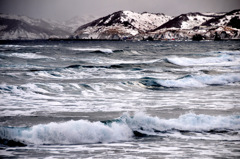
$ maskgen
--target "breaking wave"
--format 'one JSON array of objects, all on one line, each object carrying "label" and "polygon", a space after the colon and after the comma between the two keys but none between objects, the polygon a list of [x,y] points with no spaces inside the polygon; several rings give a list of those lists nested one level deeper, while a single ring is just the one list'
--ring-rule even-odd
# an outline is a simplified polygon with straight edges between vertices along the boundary
[{"label": "breaking wave", "polygon": [[178,118],[170,119],[162,119],[158,117],[152,117],[143,113],[138,113],[131,117],[127,113],[117,119],[101,122],[91,122],[86,120],[70,121],[65,122],[61,123],[57,123],[53,122],[48,124],[41,124],[30,127],[0,127],[0,138],[6,140],[13,140],[16,142],[21,142],[25,144],[71,144],[94,143],[116,142],[133,140],[135,137],[154,136],[170,135],[175,132],[179,132],[212,133],[216,133],[239,132],[240,128],[240,115],[223,116],[197,115],[193,113],[182,115]]},{"label": "breaking wave", "polygon": [[240,82],[240,74],[233,74],[213,75],[209,75],[203,74],[205,75],[188,75],[181,78],[176,79],[172,80],[163,80],[151,78],[147,78],[147,77],[141,79],[140,82],[142,84],[149,88],[151,88],[155,89],[163,87],[166,88],[186,88],[191,87],[189,88],[196,87],[205,87],[209,85],[211,86],[224,85],[230,84],[233,83]]},{"label": "breaking wave", "polygon": [[167,58],[166,61],[173,64],[181,66],[205,66],[203,65],[212,66],[226,66],[239,65],[240,59],[233,56],[230,55],[232,54],[224,54],[217,57],[213,57],[197,58],[178,57],[175,57]]}]

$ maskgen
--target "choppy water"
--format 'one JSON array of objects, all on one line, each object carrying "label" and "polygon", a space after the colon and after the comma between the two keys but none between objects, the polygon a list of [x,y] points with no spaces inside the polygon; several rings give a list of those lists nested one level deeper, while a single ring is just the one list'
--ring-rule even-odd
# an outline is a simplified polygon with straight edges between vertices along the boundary
[{"label": "choppy water", "polygon": [[201,42],[65,42],[32,41],[28,42],[14,42],[0,45],[0,157],[14,157],[91,158],[235,158],[240,157],[240,46],[238,41]]}]

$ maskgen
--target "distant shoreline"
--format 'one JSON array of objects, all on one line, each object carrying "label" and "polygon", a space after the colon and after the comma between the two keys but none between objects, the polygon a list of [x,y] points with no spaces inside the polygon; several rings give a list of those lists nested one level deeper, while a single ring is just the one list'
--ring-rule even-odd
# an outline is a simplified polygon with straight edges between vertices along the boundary
[{"label": "distant shoreline", "polygon": [[143,41],[147,41],[164,42],[184,42],[201,41],[240,41],[240,39],[229,39],[213,40],[120,40],[104,39],[39,39],[19,40],[13,39],[15,40],[0,40],[0,44],[2,44],[10,42],[26,42],[43,41],[61,41],[65,42],[64,41],[68,42],[69,41],[125,41],[130,42]]}]

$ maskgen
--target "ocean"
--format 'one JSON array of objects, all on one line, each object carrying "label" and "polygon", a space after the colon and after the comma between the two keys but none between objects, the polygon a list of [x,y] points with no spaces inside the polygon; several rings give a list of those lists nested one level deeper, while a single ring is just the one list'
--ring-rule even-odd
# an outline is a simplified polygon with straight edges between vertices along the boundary
[{"label": "ocean", "polygon": [[0,45],[0,158],[109,158],[113,159],[125,158],[240,158],[240,41],[135,41],[12,41]]}]

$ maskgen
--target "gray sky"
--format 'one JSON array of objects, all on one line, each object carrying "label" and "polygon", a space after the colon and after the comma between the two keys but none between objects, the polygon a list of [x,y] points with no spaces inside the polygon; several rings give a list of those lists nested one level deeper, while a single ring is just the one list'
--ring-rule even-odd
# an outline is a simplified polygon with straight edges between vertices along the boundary
[{"label": "gray sky", "polygon": [[31,17],[40,18],[49,18],[54,19],[65,20],[77,15],[81,16],[84,15],[89,15],[104,16],[116,11],[123,10],[129,10],[141,13],[145,11],[155,13],[164,13],[168,15],[176,16],[183,13],[194,12],[226,12],[230,11],[234,9],[240,9],[240,0],[0,0],[0,13],[10,13],[22,15],[26,15]]}]

